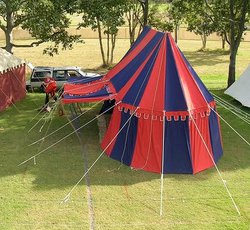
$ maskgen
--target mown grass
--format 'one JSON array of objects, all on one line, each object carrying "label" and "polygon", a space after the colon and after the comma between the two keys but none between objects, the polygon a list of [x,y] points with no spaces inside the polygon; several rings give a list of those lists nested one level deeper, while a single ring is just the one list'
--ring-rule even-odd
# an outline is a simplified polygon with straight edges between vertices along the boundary
[{"label": "mown grass", "polygon": [[[218,41],[207,41],[207,50],[204,52],[197,52],[201,47],[201,41],[181,40],[177,43],[198,74],[209,88],[225,88],[227,85],[227,80],[229,61],[229,57],[228,50],[224,51],[220,49],[222,44]],[[31,62],[35,66],[41,65],[50,66],[78,66],[91,71],[97,71],[102,62],[98,40],[94,39],[85,39],[83,44],[76,44],[72,50],[63,51],[53,57],[47,55],[43,55],[43,50],[46,46],[46,44],[37,47],[29,48],[18,48],[14,49],[14,54],[19,57]],[[250,62],[250,42],[242,42],[240,46],[236,61],[236,77],[238,78],[242,72],[246,69]],[[117,41],[114,57],[114,63],[117,63],[123,56],[129,47],[129,40],[119,39]],[[26,40],[27,41],[16,41],[20,44],[23,43],[27,44],[31,42]],[[27,78],[30,74],[28,71]],[[0,41],[0,45],[4,42]]]},{"label": "mown grass", "polygon": [[[164,180],[164,217],[159,217],[160,197],[160,175],[132,170],[124,165],[119,169],[120,163],[103,156],[89,173],[94,210],[95,229],[200,229],[249,229],[250,207],[249,197],[250,189],[250,147],[241,140],[225,123],[221,122],[223,138],[224,155],[219,162],[218,166],[241,212],[241,216],[238,216],[215,169],[210,169],[195,175],[165,175]],[[40,133],[39,130],[45,121],[44,119],[33,129],[29,132],[30,128],[42,117],[38,115],[36,109],[41,106],[44,100],[44,94],[35,93],[27,95],[24,100],[16,104],[17,109],[13,106],[0,113],[0,229],[89,229],[89,215],[86,186],[84,181],[77,187],[68,203],[60,204],[61,201],[84,173],[84,165],[81,147],[76,136],[72,135],[36,158],[36,164],[32,161],[21,166],[17,165],[71,132],[73,128],[69,125],[40,145],[27,146],[32,142],[44,136],[46,132],[50,133],[67,122],[66,116],[61,117],[55,112],[51,124],[49,118]],[[221,44],[211,41],[211,51],[203,53],[193,52],[201,47],[199,42],[180,41],[179,45],[209,88],[223,88],[226,83],[228,56],[214,51]],[[77,65],[92,69],[99,65],[98,47],[94,48],[97,43],[90,39],[88,44],[78,46],[80,50],[66,51],[54,58],[47,57],[41,55],[41,48],[33,48],[31,53],[27,50],[15,50],[16,55],[23,56],[31,61],[36,65],[66,65]],[[101,151],[99,144],[96,120],[82,130],[88,159],[89,166],[96,160]],[[223,108],[218,107],[220,114],[249,141],[250,127]],[[249,58],[249,44],[244,42],[238,56],[238,66],[237,73],[241,72],[247,65]],[[80,121],[83,123],[93,118],[98,112],[98,107],[85,115]],[[211,91],[240,107],[240,104],[223,94],[223,89]],[[117,62],[126,48],[126,43],[122,42],[118,47],[116,58]],[[249,113],[249,109],[243,108]]]}]

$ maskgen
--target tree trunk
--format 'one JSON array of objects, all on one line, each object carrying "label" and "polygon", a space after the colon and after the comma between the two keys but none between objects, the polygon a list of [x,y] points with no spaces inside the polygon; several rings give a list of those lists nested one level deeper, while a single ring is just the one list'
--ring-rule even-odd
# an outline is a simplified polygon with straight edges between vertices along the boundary
[{"label": "tree trunk", "polygon": [[235,67],[236,59],[237,49],[236,51],[235,47],[231,47],[230,52],[230,60],[229,69],[228,80],[227,85],[228,87],[232,85],[235,81]]},{"label": "tree trunk", "polygon": [[249,0],[244,0],[242,6],[241,16],[236,25],[235,22],[236,15],[234,11],[234,1],[230,0],[230,62],[229,66],[228,83],[228,87],[232,85],[235,81],[235,73],[236,57],[239,46],[241,41],[242,35],[245,29],[245,22],[247,14],[247,4],[249,4]]},{"label": "tree trunk", "polygon": [[107,50],[106,51],[107,55],[106,60],[106,64],[109,65],[110,63],[110,31],[108,26],[107,31]]},{"label": "tree trunk", "polygon": [[100,22],[97,18],[98,35],[99,41],[101,53],[102,56],[103,66],[106,66],[107,64],[105,60],[104,47],[103,49],[102,38],[101,29]]},{"label": "tree trunk", "polygon": [[144,2],[145,6],[144,13],[144,25],[145,27],[148,23],[148,9],[149,11],[148,6],[148,0],[145,0],[145,4]]},{"label": "tree trunk", "polygon": [[148,22],[148,9],[149,11],[148,6],[148,0],[142,0],[144,1],[140,0],[139,0],[143,9],[143,26],[146,26]]},{"label": "tree trunk", "polygon": [[224,50],[225,49],[226,39],[224,34],[221,35],[222,43],[222,49]]},{"label": "tree trunk", "polygon": [[9,31],[8,30],[4,31],[5,33],[5,37],[6,45],[5,47],[6,51],[9,51],[7,52],[12,53],[13,44],[13,40],[12,31]]},{"label": "tree trunk", "polygon": [[111,39],[112,44],[111,53],[111,59],[110,64],[113,64],[113,60],[115,47],[116,43],[116,34],[112,34]]},{"label": "tree trunk", "polygon": [[202,45],[202,50],[205,50],[206,48],[207,36],[204,34],[201,35]]},{"label": "tree trunk", "polygon": [[178,24],[176,22],[175,27],[175,42],[177,45],[178,39]]},{"label": "tree trunk", "polygon": [[6,49],[6,51],[10,52],[11,54],[12,52],[13,44],[12,46],[13,40],[12,31],[14,27],[13,22],[13,18],[11,8],[9,3],[7,0],[6,7],[6,30],[4,31],[5,33]]}]

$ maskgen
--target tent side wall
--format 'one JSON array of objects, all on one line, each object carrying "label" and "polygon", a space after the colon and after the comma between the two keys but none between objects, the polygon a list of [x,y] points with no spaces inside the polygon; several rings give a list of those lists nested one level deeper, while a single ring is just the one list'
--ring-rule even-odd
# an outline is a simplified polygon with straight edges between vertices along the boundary
[{"label": "tent side wall", "polygon": [[19,66],[18,67],[9,69],[5,71],[0,74],[0,111],[2,111],[12,104],[25,97],[26,93],[25,78],[25,64],[23,64]]},{"label": "tent side wall", "polygon": [[164,146],[162,134],[163,123],[161,118],[153,119],[149,114],[131,115],[131,112],[125,108],[119,108],[116,106],[113,113],[110,124],[102,143],[102,148],[106,150],[106,154],[113,159],[117,160],[126,165],[134,168],[157,173],[161,173],[162,157],[162,148],[164,147],[164,174],[194,174],[214,166],[214,162],[218,161],[222,155],[222,145],[220,135],[218,118],[215,113],[211,113],[205,116],[198,114],[192,118],[187,117],[184,119],[180,116],[174,116],[166,117],[165,127]]}]

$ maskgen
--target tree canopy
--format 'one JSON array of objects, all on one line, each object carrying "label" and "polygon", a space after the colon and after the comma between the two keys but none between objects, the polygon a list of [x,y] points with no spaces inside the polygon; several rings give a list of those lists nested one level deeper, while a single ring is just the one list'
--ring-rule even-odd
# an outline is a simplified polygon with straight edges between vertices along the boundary
[{"label": "tree canopy", "polygon": [[[31,47],[46,42],[51,42],[51,45],[46,48],[43,52],[51,54],[57,53],[61,43],[62,49],[71,48],[73,43],[79,40],[79,36],[71,35],[70,36],[66,29],[70,26],[70,21],[68,17],[67,18],[67,13],[72,12],[74,5],[75,7],[74,1],[66,0],[10,0],[0,0],[0,29],[4,30],[6,41],[6,46],[4,47],[7,51],[12,52],[12,47]],[[14,28],[21,28],[28,31],[36,40],[36,41],[28,45],[18,45],[14,42],[12,34]]]}]

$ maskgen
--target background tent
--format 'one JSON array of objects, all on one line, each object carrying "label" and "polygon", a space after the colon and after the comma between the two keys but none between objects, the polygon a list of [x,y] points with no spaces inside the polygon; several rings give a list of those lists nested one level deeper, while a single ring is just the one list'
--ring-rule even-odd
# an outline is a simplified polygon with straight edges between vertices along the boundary
[{"label": "background tent", "polygon": [[250,107],[250,64],[247,68],[239,78],[239,79],[230,86],[225,92],[225,94],[227,94],[231,96],[237,100],[243,105],[249,107]]},{"label": "background tent", "polygon": [[163,33],[146,27],[135,43],[119,63],[102,78],[97,82],[79,85],[70,85],[66,91],[63,98],[64,103],[94,101],[97,95],[98,100],[111,98],[116,100],[116,105],[107,131],[102,143],[102,147],[108,156],[134,168],[159,173],[196,173],[212,166],[218,161],[222,154],[222,148],[219,122],[216,112],[215,101],[175,43],[170,33]]},{"label": "background tent", "polygon": [[14,56],[6,51],[2,49],[0,49],[0,111],[4,110],[7,107],[12,104],[21,99],[25,96],[26,92],[25,79],[25,66],[24,61]]}]

